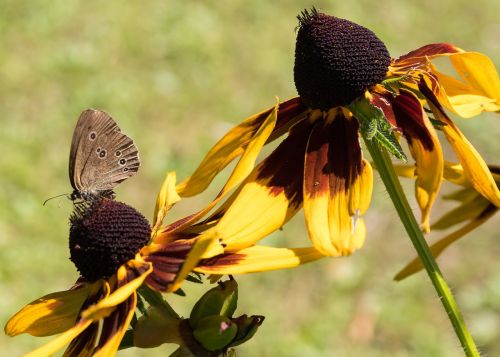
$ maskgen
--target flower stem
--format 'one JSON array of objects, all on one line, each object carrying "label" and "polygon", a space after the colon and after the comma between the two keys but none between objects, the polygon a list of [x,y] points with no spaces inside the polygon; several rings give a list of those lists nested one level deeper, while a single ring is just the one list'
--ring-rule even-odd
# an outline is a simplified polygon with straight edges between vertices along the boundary
[{"label": "flower stem", "polygon": [[440,270],[426,242],[404,193],[393,167],[390,158],[384,149],[379,148],[376,143],[370,140],[365,140],[366,145],[370,153],[381,178],[388,192],[402,222],[429,276],[449,318],[467,356],[480,356],[474,341],[467,328],[449,287],[444,279]]}]

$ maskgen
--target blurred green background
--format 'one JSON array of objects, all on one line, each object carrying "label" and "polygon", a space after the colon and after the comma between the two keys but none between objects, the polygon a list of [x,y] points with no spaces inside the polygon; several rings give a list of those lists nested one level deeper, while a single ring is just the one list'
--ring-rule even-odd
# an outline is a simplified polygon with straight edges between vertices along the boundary
[{"label": "blurred green background", "polygon": [[[45,294],[69,288],[78,276],[67,256],[68,218],[73,204],[63,197],[41,205],[49,197],[71,191],[67,171],[69,147],[73,130],[80,111],[90,107],[106,110],[116,118],[123,131],[132,137],[140,149],[142,165],[138,175],[119,186],[117,199],[129,203],[151,218],[156,194],[167,171],[176,170],[180,179],[194,170],[206,151],[229,127],[248,116],[274,104],[276,95],[283,99],[295,95],[292,70],[297,13],[314,5],[324,12],[351,20],[372,29],[386,44],[393,57],[430,42],[450,42],[467,49],[485,52],[500,66],[500,2],[495,0],[351,1],[157,1],[123,2],[48,0],[19,1],[2,0],[0,14],[0,150],[0,320],[2,324],[23,305]],[[266,320],[254,339],[238,349],[241,356],[461,356],[460,346],[425,273],[396,284],[391,277],[414,255],[380,180],[376,179],[373,204],[367,215],[368,237],[365,247],[351,257],[325,260],[293,270],[238,277],[240,288],[239,313],[266,315]],[[481,350],[488,355],[500,355],[500,246],[497,241],[499,216],[448,250],[439,261]],[[485,115],[473,120],[459,120],[459,124],[488,161],[498,163],[500,128],[494,115]],[[275,243],[296,246],[308,243],[301,213],[285,229],[270,238]],[[27,336],[12,338],[1,335],[0,354],[7,356],[18,355],[42,344],[44,339]],[[192,212],[216,194],[216,185],[206,194],[185,201],[170,214],[170,220]],[[205,288],[186,285],[187,298],[169,298],[184,316]],[[162,346],[153,350],[132,349],[118,354],[124,356],[165,356],[172,347]],[[436,206],[435,213],[448,206]]]}]

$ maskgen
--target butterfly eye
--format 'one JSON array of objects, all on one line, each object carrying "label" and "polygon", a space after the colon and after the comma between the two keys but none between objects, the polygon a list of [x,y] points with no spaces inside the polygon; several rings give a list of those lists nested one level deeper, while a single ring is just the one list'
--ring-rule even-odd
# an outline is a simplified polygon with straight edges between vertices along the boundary
[{"label": "butterfly eye", "polygon": [[89,133],[89,140],[93,141],[95,140],[97,136],[96,132],[92,131],[94,132]]},{"label": "butterfly eye", "polygon": [[122,155],[120,154],[122,154],[120,150],[118,150],[115,152],[115,156],[118,157]]},{"label": "butterfly eye", "polygon": [[100,153],[101,149],[99,146],[96,150],[97,153]]},{"label": "butterfly eye", "polygon": [[124,165],[126,164],[126,159],[123,158],[119,160],[119,164],[123,166]]},{"label": "butterfly eye", "polygon": [[124,169],[123,167],[123,172],[127,172],[129,170],[126,166]]},{"label": "butterfly eye", "polygon": [[101,150],[99,153],[99,157],[101,158],[105,158],[106,156],[106,150]]}]

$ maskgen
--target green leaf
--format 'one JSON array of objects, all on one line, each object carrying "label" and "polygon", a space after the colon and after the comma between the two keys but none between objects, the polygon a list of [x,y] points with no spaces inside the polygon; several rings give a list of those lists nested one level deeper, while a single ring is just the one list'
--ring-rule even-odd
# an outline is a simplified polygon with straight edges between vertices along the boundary
[{"label": "green leaf", "polygon": [[392,154],[392,155],[406,163],[407,162],[407,158],[394,133],[393,129],[380,109],[372,105],[365,97],[352,103],[349,107],[349,109],[358,120],[360,123],[360,131],[364,139],[369,141],[373,141],[384,148]]}]

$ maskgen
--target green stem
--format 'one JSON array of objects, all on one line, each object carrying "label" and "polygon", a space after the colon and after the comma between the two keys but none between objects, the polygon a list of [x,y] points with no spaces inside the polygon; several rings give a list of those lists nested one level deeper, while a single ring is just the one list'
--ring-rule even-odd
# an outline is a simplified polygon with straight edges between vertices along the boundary
[{"label": "green stem", "polygon": [[370,140],[365,140],[366,145],[370,153],[381,178],[384,183],[393,203],[404,226],[429,276],[440,299],[467,356],[480,356],[476,346],[472,337],[467,329],[460,311],[448,286],[427,244],[410,207],[388,155],[384,149],[381,150],[376,143]]}]

